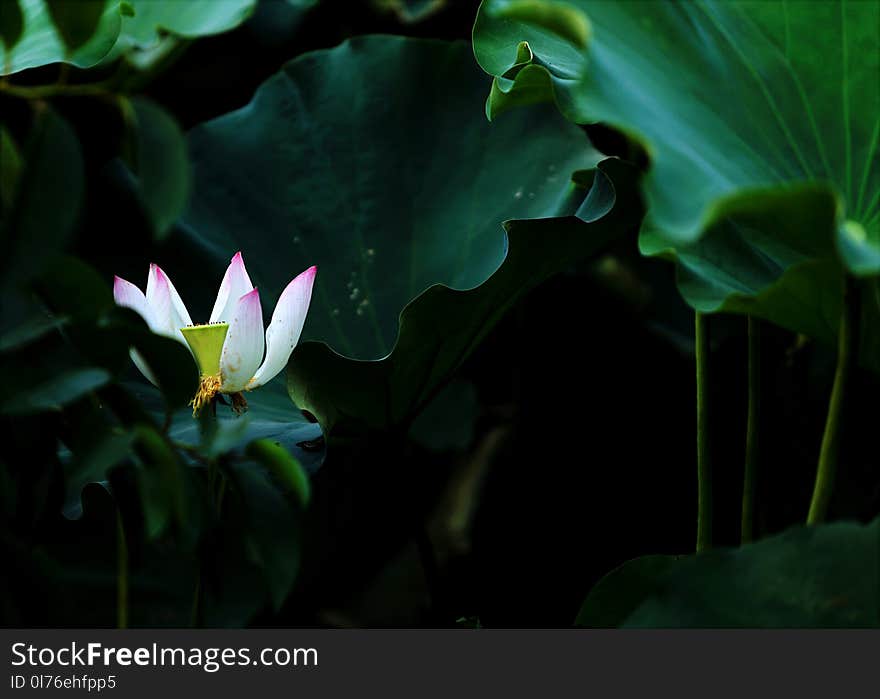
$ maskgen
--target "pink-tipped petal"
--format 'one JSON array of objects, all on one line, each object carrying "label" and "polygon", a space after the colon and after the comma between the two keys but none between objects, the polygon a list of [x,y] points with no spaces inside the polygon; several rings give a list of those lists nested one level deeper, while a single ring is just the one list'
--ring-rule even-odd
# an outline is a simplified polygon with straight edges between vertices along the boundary
[{"label": "pink-tipped petal", "polygon": [[259,366],[264,353],[264,327],[258,290],[254,289],[239,298],[227,333],[220,359],[221,383],[221,392],[234,393],[244,389]]},{"label": "pink-tipped petal", "polygon": [[155,323],[152,312],[149,307],[144,293],[135,285],[117,276],[114,277],[113,293],[116,304],[122,307],[130,308],[136,312],[147,322],[148,326],[152,329]]},{"label": "pink-tipped petal", "polygon": [[[151,312],[143,292],[133,284],[115,275],[113,291],[115,301],[119,306],[130,308],[139,314],[145,321],[152,330],[154,325]],[[141,372],[153,385],[157,385],[154,375],[144,359],[136,350],[132,348],[130,354],[132,361]]]},{"label": "pink-tipped petal", "polygon": [[231,322],[237,306],[238,300],[244,295],[253,290],[253,285],[246,270],[241,253],[237,252],[233,257],[223,277],[210,318],[210,322],[216,322],[220,321]]},{"label": "pink-tipped petal", "polygon": [[300,338],[310,303],[317,268],[313,266],[303,272],[290,282],[279,298],[266,334],[266,343],[267,347],[265,360],[257,371],[248,387],[253,388],[265,384],[273,378],[285,367],[292,352]]},{"label": "pink-tipped petal", "polygon": [[192,324],[190,316],[183,302],[170,279],[159,266],[151,263],[146,292],[146,299],[156,323],[155,332],[165,335],[186,344],[180,329]]}]

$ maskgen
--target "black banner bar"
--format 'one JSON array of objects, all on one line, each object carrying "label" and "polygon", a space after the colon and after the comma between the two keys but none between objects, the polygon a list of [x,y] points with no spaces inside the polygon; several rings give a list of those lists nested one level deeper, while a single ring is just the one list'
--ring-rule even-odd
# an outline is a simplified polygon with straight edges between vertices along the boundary
[{"label": "black banner bar", "polygon": [[843,696],[848,688],[876,686],[876,665],[880,640],[879,631],[602,631],[580,630],[271,630],[1,630],[6,672],[0,695],[12,697],[39,692],[45,695],[136,697],[178,696],[192,692],[210,692],[212,697],[240,696],[247,691],[259,696],[344,697],[472,697],[665,696],[752,696]]}]

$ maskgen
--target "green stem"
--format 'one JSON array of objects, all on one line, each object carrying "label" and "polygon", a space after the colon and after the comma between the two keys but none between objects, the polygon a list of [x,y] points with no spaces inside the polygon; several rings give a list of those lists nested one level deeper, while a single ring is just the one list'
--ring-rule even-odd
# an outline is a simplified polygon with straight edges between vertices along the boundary
[{"label": "green stem", "polygon": [[759,430],[761,391],[760,371],[761,324],[759,319],[748,316],[748,404],[747,425],[741,523],[741,543],[745,544],[753,540],[754,515],[759,448]]},{"label": "green stem", "polygon": [[818,524],[825,520],[832,495],[835,476],[840,449],[842,418],[846,391],[853,365],[856,360],[858,348],[859,292],[856,281],[849,277],[845,280],[839,331],[837,364],[821,446],[814,488],[806,524]]},{"label": "green stem", "polygon": [[128,627],[128,603],[129,591],[128,568],[128,552],[126,538],[121,514],[117,509],[116,526],[117,550],[117,628],[123,629]]},{"label": "green stem", "polygon": [[705,314],[695,312],[695,343],[697,398],[697,443],[698,501],[697,535],[696,552],[702,552],[711,548],[712,534],[712,473],[710,457],[709,413],[709,320]]}]

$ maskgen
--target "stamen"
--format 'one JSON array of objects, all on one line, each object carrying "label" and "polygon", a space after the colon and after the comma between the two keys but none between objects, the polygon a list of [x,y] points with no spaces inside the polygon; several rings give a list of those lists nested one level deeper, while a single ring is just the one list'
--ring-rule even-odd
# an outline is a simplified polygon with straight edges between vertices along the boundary
[{"label": "stamen", "polygon": [[220,375],[214,375],[212,376],[203,376],[200,381],[199,387],[194,398],[189,402],[193,407],[193,417],[196,417],[205,406],[209,405],[212,401],[219,393],[221,385]]}]

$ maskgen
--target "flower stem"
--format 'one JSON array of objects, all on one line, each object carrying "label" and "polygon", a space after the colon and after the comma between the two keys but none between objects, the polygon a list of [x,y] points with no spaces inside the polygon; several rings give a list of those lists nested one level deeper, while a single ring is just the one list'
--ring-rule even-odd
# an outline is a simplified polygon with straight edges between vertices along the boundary
[{"label": "flower stem", "polygon": [[117,554],[117,628],[124,629],[128,627],[128,599],[129,591],[128,568],[128,552],[126,538],[121,514],[117,509],[116,524]]},{"label": "flower stem", "polygon": [[746,443],[742,502],[741,527],[741,543],[745,544],[753,540],[754,510],[759,451],[759,433],[761,390],[761,358],[760,354],[761,344],[761,325],[759,319],[748,315],[748,405]]},{"label": "flower stem", "polygon": [[858,348],[859,302],[859,291],[856,281],[848,276],[844,284],[838,342],[838,351],[837,364],[821,446],[814,488],[806,524],[818,524],[825,520],[832,495],[835,475],[840,449],[842,418],[846,391],[853,365],[856,360]]},{"label": "flower stem", "polygon": [[695,312],[695,340],[697,403],[697,447],[698,507],[696,552],[702,552],[711,548],[712,534],[712,473],[710,457],[709,414],[709,320],[704,313]]}]

